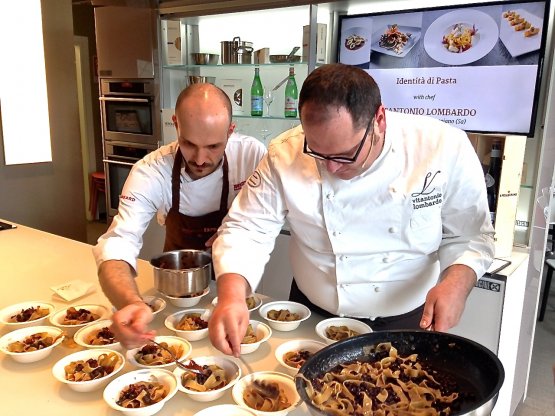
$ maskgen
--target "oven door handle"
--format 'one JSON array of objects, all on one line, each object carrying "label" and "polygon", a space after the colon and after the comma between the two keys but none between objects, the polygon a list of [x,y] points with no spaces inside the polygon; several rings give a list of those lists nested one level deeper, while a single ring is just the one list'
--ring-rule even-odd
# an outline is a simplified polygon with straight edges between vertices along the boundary
[{"label": "oven door handle", "polygon": [[103,159],[103,162],[110,164],[126,166],[134,166],[135,163],[126,162],[113,160],[105,159]]},{"label": "oven door handle", "polygon": [[99,97],[100,102],[101,101],[120,102],[127,102],[144,103],[148,103],[151,101],[147,98],[134,98],[114,97]]}]

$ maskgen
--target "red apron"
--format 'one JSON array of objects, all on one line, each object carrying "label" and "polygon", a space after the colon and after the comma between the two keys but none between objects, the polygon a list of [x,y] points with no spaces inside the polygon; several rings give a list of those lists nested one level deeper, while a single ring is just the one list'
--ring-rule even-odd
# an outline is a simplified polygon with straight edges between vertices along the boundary
[{"label": "red apron", "polygon": [[164,248],[164,252],[173,250],[186,249],[191,249],[206,250],[205,243],[217,230],[221,224],[223,219],[227,213],[227,205],[229,188],[228,175],[228,165],[225,153],[223,160],[223,177],[220,210],[196,217],[185,215],[179,212],[180,192],[180,175],[183,157],[178,147],[172,171],[172,205],[166,217],[166,234]]}]

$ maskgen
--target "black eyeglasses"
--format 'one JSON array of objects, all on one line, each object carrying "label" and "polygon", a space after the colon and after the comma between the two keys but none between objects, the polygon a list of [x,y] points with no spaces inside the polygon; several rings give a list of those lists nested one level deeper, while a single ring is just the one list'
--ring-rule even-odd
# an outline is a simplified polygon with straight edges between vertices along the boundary
[{"label": "black eyeglasses", "polygon": [[363,147],[366,140],[371,127],[373,123],[374,118],[372,117],[369,122],[363,137],[355,153],[352,157],[340,156],[330,156],[321,154],[313,151],[309,149],[307,143],[305,134],[304,142],[303,153],[320,160],[328,160],[333,161],[338,163],[349,164],[354,163],[357,159]]}]

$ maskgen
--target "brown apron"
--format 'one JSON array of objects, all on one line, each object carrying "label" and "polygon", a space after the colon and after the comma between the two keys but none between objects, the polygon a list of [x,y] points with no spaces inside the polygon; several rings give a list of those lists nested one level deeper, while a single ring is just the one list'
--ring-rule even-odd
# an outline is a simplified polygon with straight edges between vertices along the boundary
[{"label": "brown apron", "polygon": [[220,210],[196,217],[185,215],[179,212],[180,194],[180,185],[181,169],[183,158],[180,150],[178,148],[176,155],[172,171],[172,205],[166,217],[166,234],[164,248],[164,252],[173,250],[186,249],[206,250],[205,243],[217,230],[221,224],[223,219],[227,213],[227,205],[229,189],[228,174],[228,165],[225,153],[223,160],[223,177]]}]

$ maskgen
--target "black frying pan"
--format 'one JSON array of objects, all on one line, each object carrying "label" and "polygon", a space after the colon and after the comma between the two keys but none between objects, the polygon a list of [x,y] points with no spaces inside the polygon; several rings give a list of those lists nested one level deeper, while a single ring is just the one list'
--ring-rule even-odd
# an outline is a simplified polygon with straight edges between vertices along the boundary
[{"label": "black frying pan", "polygon": [[[382,342],[391,342],[401,356],[417,353],[418,359],[428,363],[436,369],[448,373],[455,378],[459,386],[472,393],[472,399],[466,399],[460,410],[452,416],[469,415],[489,415],[495,403],[499,391],[504,381],[504,370],[501,362],[492,352],[485,347],[471,340],[451,334],[420,330],[409,331],[403,330],[396,331],[378,331],[358,336],[334,343],[323,349],[307,360],[305,364],[299,369],[299,373],[310,379],[317,377],[343,363],[354,361],[373,361],[369,351],[370,347]],[[315,415],[324,415],[324,413],[313,405],[307,395],[305,388],[306,382],[302,378],[296,377],[296,388],[301,398],[307,405],[311,413]]]}]

